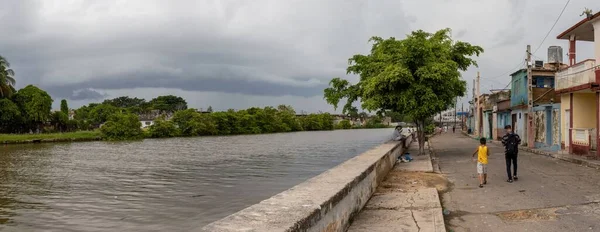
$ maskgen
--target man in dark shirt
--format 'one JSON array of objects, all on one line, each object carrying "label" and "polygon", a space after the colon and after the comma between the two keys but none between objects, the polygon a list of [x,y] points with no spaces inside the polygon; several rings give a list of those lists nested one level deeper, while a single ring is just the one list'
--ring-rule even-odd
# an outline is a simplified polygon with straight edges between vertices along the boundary
[{"label": "man in dark shirt", "polygon": [[[505,147],[505,155],[506,167],[508,178],[507,182],[511,183],[515,180],[518,180],[517,173],[517,164],[518,150],[518,146],[521,142],[520,138],[517,134],[512,131],[512,127],[510,125],[506,125],[505,128],[507,133],[502,137],[502,143]],[[511,164],[512,162],[513,169],[512,176],[511,173]]]}]

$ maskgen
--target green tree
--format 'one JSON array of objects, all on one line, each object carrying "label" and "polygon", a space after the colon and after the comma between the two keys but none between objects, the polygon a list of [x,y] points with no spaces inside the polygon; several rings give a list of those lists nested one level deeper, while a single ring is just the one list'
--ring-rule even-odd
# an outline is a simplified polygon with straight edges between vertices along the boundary
[{"label": "green tree", "polygon": [[[397,112],[391,111],[387,111],[383,114],[386,116],[390,117],[392,122],[404,122],[406,121],[404,116],[401,114]],[[408,120],[409,122],[413,120]]]},{"label": "green tree", "polygon": [[333,130],[334,129],[333,118],[329,113],[323,113],[319,114],[310,114],[302,117],[300,121],[301,121],[303,129],[307,131],[329,130]]},{"label": "green tree", "polygon": [[213,111],[212,105],[211,107],[210,105],[207,109],[207,113],[208,112],[212,113]]},{"label": "green tree", "polygon": [[219,136],[220,135],[225,135],[236,134],[238,131],[236,123],[236,117],[232,115],[235,113],[221,112],[216,112],[209,115],[211,119],[215,124],[217,128]]},{"label": "green tree", "polygon": [[40,129],[39,125],[40,126],[45,123],[50,119],[52,103],[53,101],[51,97],[44,91],[32,85],[29,85],[24,88],[19,90],[15,95],[14,100],[21,110],[24,120],[25,118],[26,126],[30,129]]},{"label": "green tree", "polygon": [[107,104],[120,108],[124,108],[141,107],[145,105],[146,104],[146,100],[135,97],[136,98],[132,98],[128,96],[122,96],[112,99],[108,99],[103,101],[102,104]]},{"label": "green tree", "polygon": [[381,117],[377,116],[373,117],[368,120],[367,121],[365,125],[366,128],[385,128],[386,126],[382,123],[383,121]]},{"label": "green tree", "polygon": [[358,54],[349,59],[348,73],[360,75],[359,83],[351,84],[346,80],[335,78],[331,80],[330,85],[324,92],[327,102],[337,107],[340,100],[347,99],[346,103],[343,108],[344,112],[348,111],[354,102],[360,100],[362,108],[371,111],[384,111],[389,110],[401,113],[412,118],[417,126],[419,141],[420,152],[424,153],[424,121],[433,115],[450,107],[457,96],[463,96],[466,91],[466,82],[460,79],[460,71],[465,71],[469,67],[478,63],[470,57],[484,52],[482,48],[465,42],[453,41],[450,36],[450,29],[444,29],[432,34],[421,30],[415,31],[402,40],[391,38],[385,40],[379,37],[373,37],[369,40],[373,43],[370,54],[366,55]]},{"label": "green tree", "polygon": [[176,96],[170,95],[166,95],[168,96],[160,96],[151,100],[150,102],[153,108],[154,109],[159,110],[162,112],[174,112],[187,109],[187,103],[183,98]]},{"label": "green tree", "polygon": [[258,134],[263,133],[261,129],[258,125],[257,123],[256,116],[252,114],[250,114],[248,110],[241,110],[237,112],[240,122],[240,128],[241,134]]},{"label": "green tree", "polygon": [[70,132],[78,130],[79,126],[78,121],[76,120],[68,120],[66,126],[66,130]]},{"label": "green tree", "polygon": [[61,108],[60,108],[63,113],[68,116],[69,114],[69,108],[67,102],[67,100],[66,99],[62,99],[61,102]]},{"label": "green tree", "polygon": [[91,123],[97,126],[107,121],[110,117],[110,116],[120,112],[122,111],[118,108],[114,106],[107,104],[101,104],[92,108],[89,112],[88,118]]},{"label": "green tree", "polygon": [[300,122],[296,116],[296,112],[295,111],[291,106],[281,105],[277,108],[278,110],[277,115],[281,120],[288,132],[289,131],[299,131],[303,130],[303,129]]},{"label": "green tree", "polygon": [[50,121],[52,125],[53,125],[55,129],[61,132],[65,131],[67,128],[67,124],[69,120],[68,117],[69,116],[61,111],[57,111],[52,113]]},{"label": "green tree", "polygon": [[144,133],[141,128],[141,123],[139,120],[137,115],[129,113],[117,113],[111,115],[106,123],[100,128],[103,138],[109,140],[123,140],[140,139],[144,138]]},{"label": "green tree", "polygon": [[338,129],[351,129],[352,127],[352,126],[349,120],[342,120],[336,125]]},{"label": "green tree", "polygon": [[217,127],[209,115],[200,114],[194,109],[188,109],[186,110],[177,111],[173,116],[172,120],[177,126],[181,132],[182,136],[190,136],[211,135],[215,135],[219,133]]},{"label": "green tree", "polygon": [[13,102],[8,99],[0,99],[0,132],[13,132],[21,123],[22,118],[21,117],[21,112],[18,106]]},{"label": "green tree", "polygon": [[11,69],[10,68],[10,64],[4,57],[0,56],[0,97],[10,97],[15,91],[14,87],[16,82],[14,78],[15,72]]},{"label": "green tree", "polygon": [[173,122],[165,120],[164,118],[160,117],[154,121],[153,125],[150,126],[148,132],[149,132],[149,136],[153,138],[162,138],[175,137],[179,135],[179,131],[177,127]]},{"label": "green tree", "polygon": [[347,116],[349,116],[351,120],[355,120],[359,118],[359,113],[357,108],[355,107],[350,107],[350,108],[347,112]]}]

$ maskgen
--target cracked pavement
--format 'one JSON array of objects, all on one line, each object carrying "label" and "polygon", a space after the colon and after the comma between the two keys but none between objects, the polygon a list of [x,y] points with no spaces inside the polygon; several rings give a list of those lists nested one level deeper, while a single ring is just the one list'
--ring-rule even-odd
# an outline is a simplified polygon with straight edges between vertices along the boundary
[{"label": "cracked pavement", "polygon": [[[441,175],[427,172],[432,172],[432,165],[429,156],[412,156],[415,160],[409,163],[398,163],[385,179],[378,187],[376,191],[359,214],[354,220],[348,230],[350,232],[378,232],[401,231],[417,231],[415,232],[445,231],[441,206],[438,191],[447,189],[448,182]],[[415,143],[411,146],[411,150],[417,150],[412,148],[417,144]]]},{"label": "cracked pavement", "polygon": [[447,231],[555,231],[600,231],[600,170],[586,167],[556,159],[520,151],[518,161],[519,182],[507,183],[504,155],[500,142],[495,141],[488,145],[490,149],[488,172],[488,184],[483,188],[478,188],[478,182],[475,163],[469,160],[479,142],[462,134],[445,133],[432,139],[436,167],[451,183],[450,188],[440,193],[443,207],[450,211],[450,215],[445,216]]}]

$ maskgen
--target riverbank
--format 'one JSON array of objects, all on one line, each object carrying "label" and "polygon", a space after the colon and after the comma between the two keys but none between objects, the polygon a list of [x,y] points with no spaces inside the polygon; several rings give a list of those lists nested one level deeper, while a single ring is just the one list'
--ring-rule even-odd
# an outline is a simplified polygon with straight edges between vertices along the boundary
[{"label": "riverbank", "polygon": [[[76,132],[55,133],[39,134],[0,134],[0,144],[20,144],[41,143],[64,142],[78,142],[93,141],[97,141],[104,140],[100,131],[78,131]],[[334,130],[345,130],[368,129],[379,129],[392,128],[394,127],[374,128],[367,128],[361,127],[363,128],[339,129]],[[184,136],[177,136],[180,137],[186,137]]]},{"label": "riverbank", "polygon": [[91,141],[96,141],[102,139],[101,133],[98,131],[79,131],[75,132],[56,133],[38,134],[0,134],[0,144],[17,144],[38,143],[61,142],[68,142]]}]

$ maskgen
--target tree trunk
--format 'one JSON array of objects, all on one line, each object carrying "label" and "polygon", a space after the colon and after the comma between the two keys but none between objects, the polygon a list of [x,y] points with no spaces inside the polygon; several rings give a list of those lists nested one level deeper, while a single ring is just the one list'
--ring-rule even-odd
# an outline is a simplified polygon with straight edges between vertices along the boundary
[{"label": "tree trunk", "polygon": [[424,124],[424,120],[415,120],[415,123],[417,127],[417,133],[419,148],[419,155],[424,155],[425,153],[425,141]]}]

